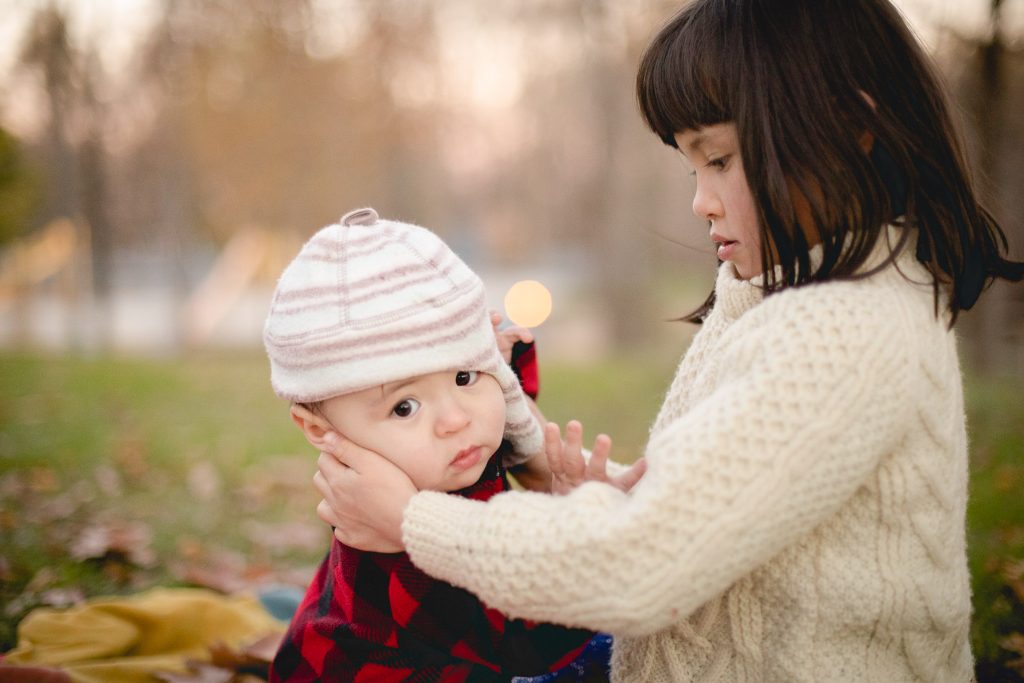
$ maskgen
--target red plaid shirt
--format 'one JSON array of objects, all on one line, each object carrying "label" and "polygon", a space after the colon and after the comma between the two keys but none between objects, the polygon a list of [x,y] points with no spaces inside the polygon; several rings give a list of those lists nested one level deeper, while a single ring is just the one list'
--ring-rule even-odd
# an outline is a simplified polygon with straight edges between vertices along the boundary
[{"label": "red plaid shirt", "polygon": [[[508,618],[485,606],[470,593],[427,575],[414,566],[407,554],[369,553],[351,548],[335,541],[319,569],[293,619],[270,671],[270,681],[353,681],[357,682],[506,681],[513,676],[539,675],[569,664],[582,650],[593,634],[589,631]],[[453,494],[483,501],[509,488],[499,451],[493,455],[478,482]],[[514,356],[513,365],[531,395],[535,394],[537,385],[533,348]]]}]

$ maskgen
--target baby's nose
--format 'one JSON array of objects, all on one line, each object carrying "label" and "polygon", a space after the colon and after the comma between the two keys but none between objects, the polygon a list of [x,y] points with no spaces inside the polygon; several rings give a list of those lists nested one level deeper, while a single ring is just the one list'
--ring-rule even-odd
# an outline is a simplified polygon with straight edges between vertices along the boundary
[{"label": "baby's nose", "polygon": [[442,433],[450,433],[458,431],[462,429],[470,423],[471,419],[470,413],[456,401],[450,401],[439,414],[437,422],[438,431]]}]

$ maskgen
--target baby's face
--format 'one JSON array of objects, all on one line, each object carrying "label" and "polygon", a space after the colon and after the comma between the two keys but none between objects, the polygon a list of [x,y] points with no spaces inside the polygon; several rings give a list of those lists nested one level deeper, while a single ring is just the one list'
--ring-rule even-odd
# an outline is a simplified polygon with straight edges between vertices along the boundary
[{"label": "baby's face", "polygon": [[490,457],[499,446],[504,432],[506,405],[501,387],[492,375],[474,371],[452,371],[433,373],[331,398],[322,405],[323,414],[341,434],[357,444],[380,454],[407,473],[414,484],[421,490],[453,491],[475,483],[481,475]]}]

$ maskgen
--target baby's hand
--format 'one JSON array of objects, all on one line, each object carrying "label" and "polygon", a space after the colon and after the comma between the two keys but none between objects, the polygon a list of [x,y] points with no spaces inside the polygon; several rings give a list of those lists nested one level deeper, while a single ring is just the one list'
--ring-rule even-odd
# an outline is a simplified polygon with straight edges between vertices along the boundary
[{"label": "baby's hand", "polygon": [[596,437],[589,462],[583,457],[582,442],[582,424],[574,420],[566,424],[566,441],[562,441],[558,424],[548,422],[544,430],[545,453],[552,473],[552,493],[562,495],[566,494],[587,481],[598,481],[610,484],[623,491],[629,491],[642,477],[647,468],[644,458],[639,459],[625,472],[615,477],[610,477],[607,472],[607,465],[612,443],[610,437],[602,433]]},{"label": "baby's hand", "polygon": [[516,341],[521,341],[528,344],[533,341],[533,337],[532,333],[528,328],[516,326],[512,326],[500,330],[498,329],[503,319],[502,315],[497,311],[491,310],[490,317],[491,322],[499,349],[504,360],[507,364],[511,362],[512,348]]}]

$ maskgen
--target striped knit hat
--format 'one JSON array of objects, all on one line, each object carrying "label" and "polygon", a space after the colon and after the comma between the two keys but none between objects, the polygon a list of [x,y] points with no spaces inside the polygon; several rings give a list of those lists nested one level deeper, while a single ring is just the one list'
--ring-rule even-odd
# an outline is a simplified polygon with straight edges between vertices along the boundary
[{"label": "striped knit hat", "polygon": [[298,402],[311,402],[429,373],[444,371],[473,370],[492,374],[502,387],[507,404],[505,436],[520,457],[506,458],[507,465],[540,451],[543,441],[541,428],[529,409],[515,374],[499,354],[480,278],[431,231],[415,225],[380,219],[374,209],[360,209],[346,214],[339,223],[321,229],[304,246],[279,279],[262,336],[270,359],[272,388],[281,397]]}]

